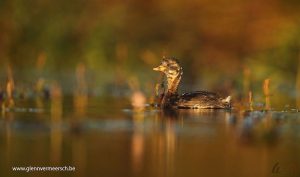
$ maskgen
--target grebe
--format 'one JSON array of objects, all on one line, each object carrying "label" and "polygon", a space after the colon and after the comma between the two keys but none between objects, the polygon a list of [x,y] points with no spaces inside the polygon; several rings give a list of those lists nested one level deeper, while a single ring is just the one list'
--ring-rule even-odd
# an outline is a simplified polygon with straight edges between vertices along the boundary
[{"label": "grebe", "polygon": [[183,69],[180,66],[178,62],[175,58],[164,58],[159,66],[152,69],[155,71],[159,71],[164,73],[166,77],[167,84],[167,88],[162,96],[162,100],[160,104],[162,108],[175,108],[198,109],[231,109],[231,97],[229,96],[226,98],[222,98],[217,94],[212,92],[204,91],[198,91],[189,93],[185,93],[181,95],[178,95],[178,86],[180,82],[183,73]]}]

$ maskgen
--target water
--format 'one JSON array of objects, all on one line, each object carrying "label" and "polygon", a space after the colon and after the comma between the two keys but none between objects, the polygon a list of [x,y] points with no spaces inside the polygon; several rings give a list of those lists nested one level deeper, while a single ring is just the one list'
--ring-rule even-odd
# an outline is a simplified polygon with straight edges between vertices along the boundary
[{"label": "water", "polygon": [[[2,112],[0,123],[0,176],[81,176],[126,177],[196,177],[201,176],[256,177],[296,177],[300,175],[300,115],[297,110],[264,112],[260,111],[247,112],[234,110],[230,111],[222,110],[193,110],[163,111],[149,107],[142,110],[132,109],[129,102],[125,99],[99,98],[90,99],[84,104],[80,104],[71,98],[61,98],[53,101],[34,100],[18,103],[14,109],[7,109]],[[73,166],[77,169],[71,172],[16,172],[11,169],[15,166]]]}]

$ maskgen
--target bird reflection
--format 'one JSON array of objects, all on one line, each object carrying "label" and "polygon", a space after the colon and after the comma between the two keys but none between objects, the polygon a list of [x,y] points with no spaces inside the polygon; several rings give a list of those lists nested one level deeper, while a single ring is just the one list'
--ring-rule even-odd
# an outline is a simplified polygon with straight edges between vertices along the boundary
[{"label": "bird reflection", "polygon": [[[199,120],[218,121],[222,119],[224,120],[225,114],[231,114],[223,110],[212,110],[208,109],[204,110],[196,109],[198,110],[188,109],[184,109],[180,110],[176,109],[164,109],[158,111],[157,116],[155,120],[159,129],[156,129],[155,133],[151,136],[153,140],[151,150],[152,148],[153,153],[151,157],[153,165],[157,168],[157,174],[153,174],[153,176],[174,176],[177,170],[176,167],[181,163],[177,161],[177,154],[180,154],[180,148],[177,146],[181,144],[180,137],[186,134],[193,133],[195,129],[193,130],[189,129],[191,124],[187,123],[193,120]],[[198,129],[196,131],[201,134],[202,130]],[[204,126],[205,129],[205,123]]]},{"label": "bird reflection", "polygon": [[175,109],[177,110],[173,109],[162,109],[161,112],[161,117],[169,119],[172,119],[177,120],[179,117],[179,110]]},{"label": "bird reflection", "polygon": [[223,110],[205,109],[163,109],[165,110],[161,110],[161,114],[160,116],[167,119],[181,120],[182,122],[182,119],[189,119],[198,118],[209,117],[213,119],[217,118],[224,117],[226,113],[230,113],[231,112],[227,110]]}]

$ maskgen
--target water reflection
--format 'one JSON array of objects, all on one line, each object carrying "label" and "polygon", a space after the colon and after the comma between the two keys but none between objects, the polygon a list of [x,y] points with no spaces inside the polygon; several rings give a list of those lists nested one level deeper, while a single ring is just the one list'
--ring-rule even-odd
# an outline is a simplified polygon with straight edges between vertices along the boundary
[{"label": "water reflection", "polygon": [[[197,139],[198,136],[202,136],[205,137],[214,133],[214,131],[209,128],[199,129],[197,121],[210,121],[214,122],[219,120],[208,120],[217,117],[222,120],[227,113],[227,112],[220,111],[206,110],[160,110],[155,113],[152,125],[153,123],[151,130],[144,129],[145,132],[149,132],[149,136],[147,133],[143,137],[149,137],[146,142],[147,146],[142,146],[146,149],[145,151],[143,147],[143,152],[148,152],[146,155],[145,153],[143,159],[149,159],[149,162],[146,162],[146,169],[142,172],[152,169],[156,169],[149,172],[149,176],[177,176],[176,174],[180,166],[180,162],[178,162],[178,154],[181,150],[180,144],[182,143],[182,137],[193,137]],[[190,126],[195,122],[195,126]],[[135,149],[134,145],[132,149]],[[140,174],[135,176],[140,176]],[[135,135],[132,136],[135,138]],[[188,149],[185,150],[189,151]]]},{"label": "water reflection", "polygon": [[[76,169],[76,174],[75,172],[74,176],[86,176],[87,170],[86,171],[87,165],[87,161],[86,157],[87,155],[86,145],[85,141],[83,137],[73,137],[72,140],[72,156],[73,162],[72,160],[72,165],[74,165]],[[93,162],[96,163],[98,162],[94,161],[99,159],[94,159]]]},{"label": "water reflection", "polygon": [[74,93],[74,102],[75,114],[77,119],[83,118],[86,112],[86,109],[88,101],[88,90],[86,82],[86,68],[84,64],[83,63],[79,63],[76,68],[76,73],[75,71],[76,77],[76,87]]},{"label": "water reflection", "polygon": [[273,113],[269,111],[254,111],[250,112],[246,112],[243,118],[243,121],[240,128],[240,141],[243,143],[257,143],[265,143],[269,145],[275,145],[278,141],[281,125],[280,121],[275,118],[276,114]]},{"label": "water reflection", "polygon": [[11,150],[13,146],[12,141],[12,131],[11,126],[14,119],[14,114],[10,113],[8,113],[4,112],[2,115],[4,119],[4,125],[5,133],[4,131],[5,137],[5,152],[6,152],[4,156],[5,161],[4,165],[5,167],[9,167],[12,163],[12,154]]},{"label": "water reflection", "polygon": [[138,129],[140,128],[135,128],[135,130],[133,131],[131,147],[132,161],[132,168],[134,175],[138,176],[138,174],[140,174],[142,172],[144,156],[144,145],[145,147],[144,142],[144,137],[143,130]]},{"label": "water reflection", "polygon": [[73,102],[74,112],[71,118],[71,132],[73,133],[72,142],[72,155],[73,163],[77,170],[75,175],[73,176],[85,176],[86,172],[87,164],[87,157],[86,150],[87,152],[86,144],[83,133],[85,131],[84,126],[84,122],[85,120],[88,103],[88,88],[86,82],[86,68],[84,64],[83,63],[79,63],[76,68],[75,74],[76,76],[76,86],[75,91],[73,97]]},{"label": "water reflection", "polygon": [[[283,166],[288,161],[298,165],[299,161],[296,150],[300,145],[298,140],[299,136],[299,112],[291,112],[223,110],[173,110],[165,111],[148,107],[141,109],[112,110],[109,115],[103,116],[103,109],[107,109],[114,104],[105,107],[105,104],[91,104],[99,102],[89,98],[89,104],[81,106],[81,110],[77,111],[76,98],[69,100],[61,95],[61,90],[59,84],[55,83],[51,86],[51,104],[44,103],[44,112],[15,112],[15,109],[4,111],[0,123],[1,135],[6,143],[0,143],[0,150],[5,153],[4,158],[0,160],[0,176],[7,176],[9,166],[15,163],[41,165],[47,164],[56,165],[68,165],[76,167],[76,173],[60,173],[64,176],[111,176],[135,177],[140,176],[176,177],[188,176],[271,176],[272,166],[277,162]],[[26,153],[31,147],[36,153],[32,155]],[[70,105],[62,103],[70,103],[75,110],[70,112]],[[124,104],[124,107],[132,105],[129,99],[128,104]],[[80,131],[74,131],[74,124]],[[50,121],[46,121],[48,116]]]},{"label": "water reflection", "polygon": [[63,109],[62,105],[62,101],[63,101],[61,88],[57,82],[54,82],[51,87],[51,122],[50,139],[51,149],[50,158],[51,164],[57,166],[61,165],[62,143],[62,133],[61,126]]},{"label": "water reflection", "polygon": [[6,90],[6,97],[7,95],[6,103],[7,101],[6,106],[10,108],[14,106],[15,104],[13,96],[15,87],[13,73],[12,69],[10,65],[8,65],[7,68],[7,73]]}]

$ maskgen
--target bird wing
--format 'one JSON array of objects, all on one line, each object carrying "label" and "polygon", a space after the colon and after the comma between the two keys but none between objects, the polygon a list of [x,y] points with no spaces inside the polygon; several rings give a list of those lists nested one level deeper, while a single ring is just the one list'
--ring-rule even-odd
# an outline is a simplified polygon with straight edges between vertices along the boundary
[{"label": "bird wing", "polygon": [[222,102],[222,98],[217,94],[212,92],[204,91],[194,91],[196,92],[185,93],[180,96],[178,101],[177,103],[178,107],[183,108],[224,108],[224,103]]}]

